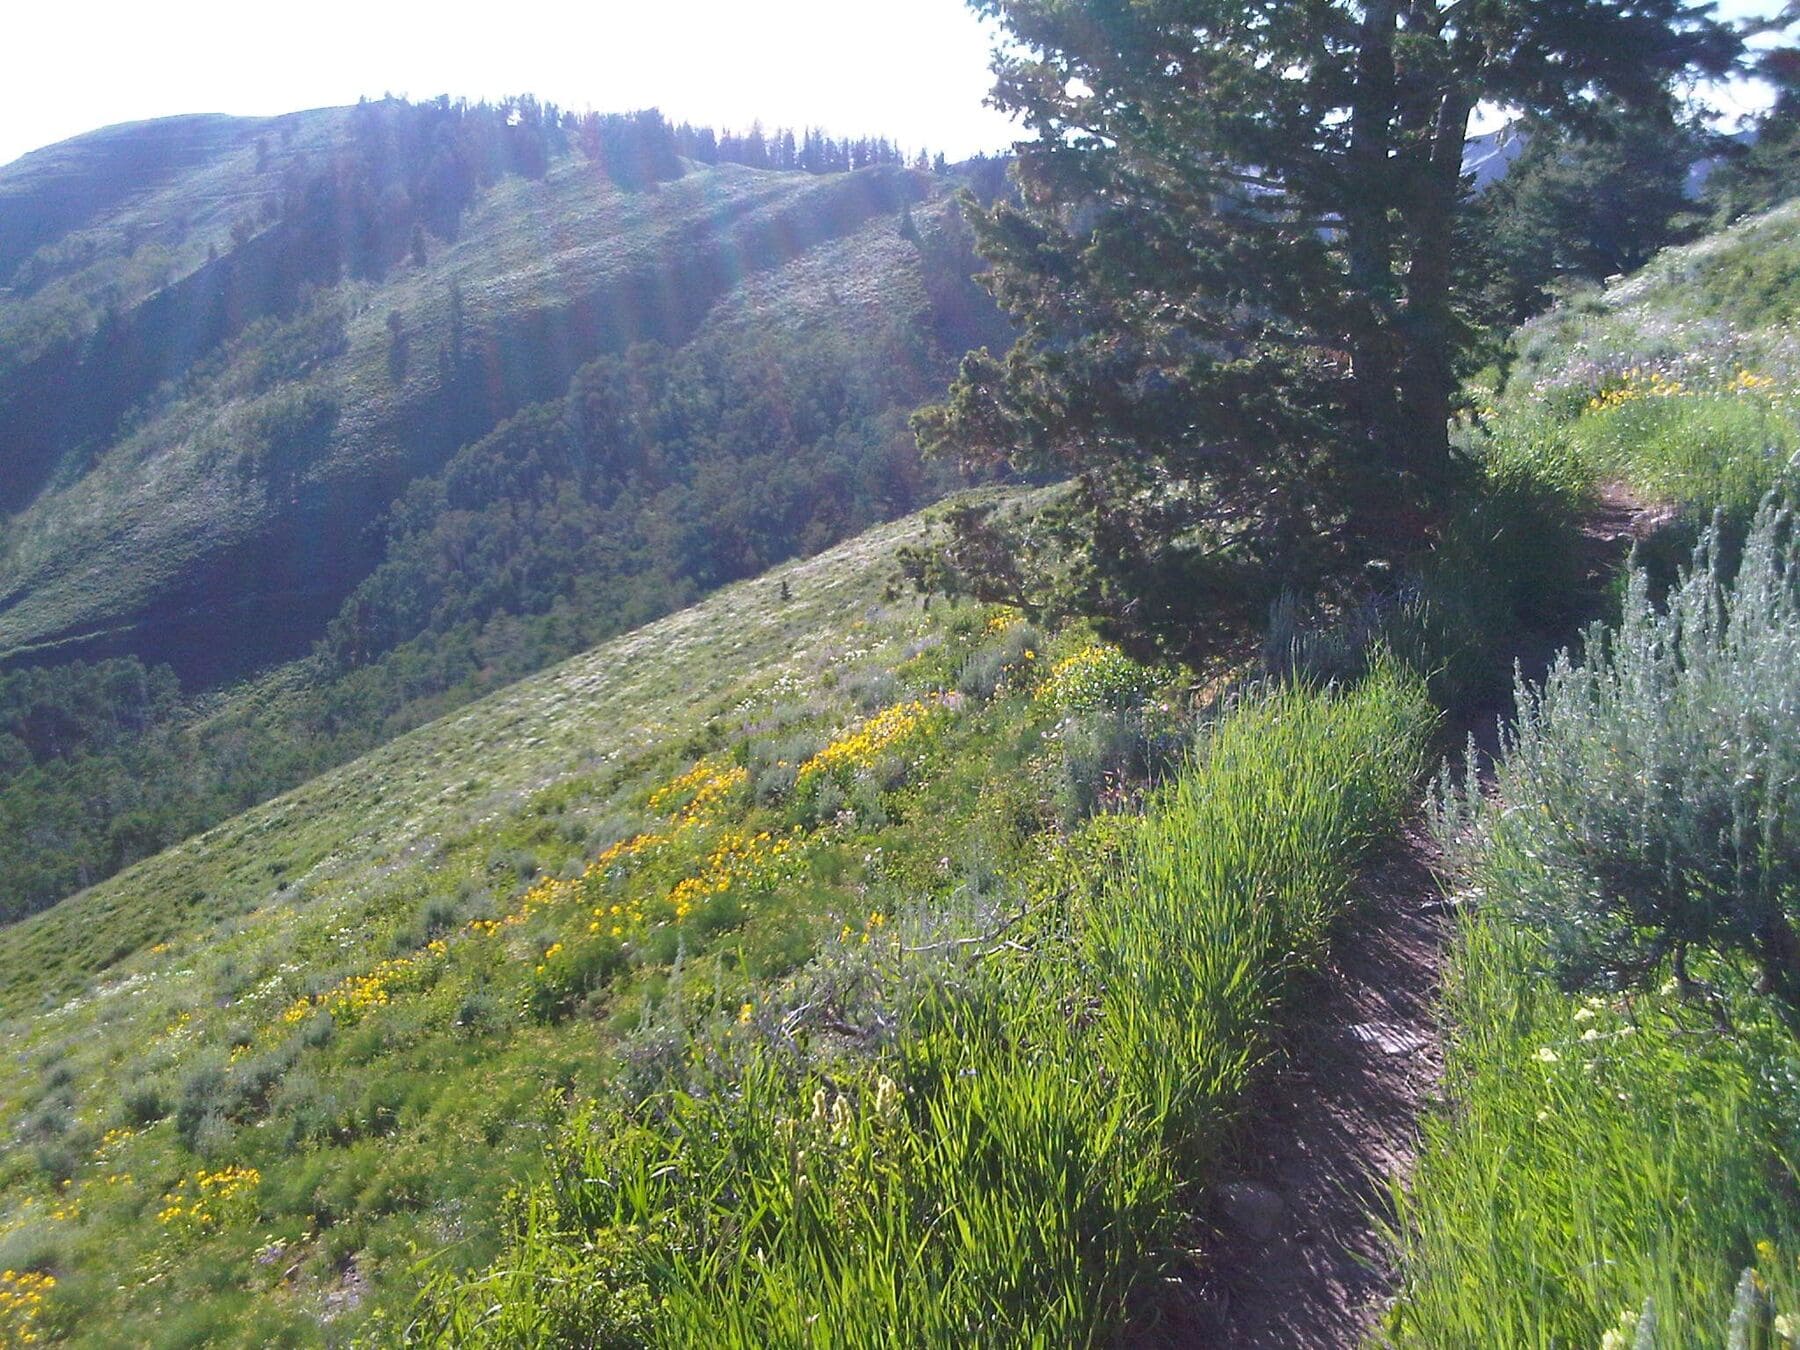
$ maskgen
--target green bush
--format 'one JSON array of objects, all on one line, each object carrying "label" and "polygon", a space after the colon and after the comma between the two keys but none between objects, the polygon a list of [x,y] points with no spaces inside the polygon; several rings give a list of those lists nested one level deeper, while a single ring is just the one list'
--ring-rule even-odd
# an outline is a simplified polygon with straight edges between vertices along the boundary
[{"label": "green bush", "polygon": [[591,937],[554,943],[542,956],[527,987],[524,1005],[524,1013],[535,1022],[553,1022],[571,1013],[581,1000],[600,989],[626,966],[625,950],[618,941],[605,937]]},{"label": "green bush", "polygon": [[1000,631],[998,635],[970,655],[957,673],[956,690],[967,697],[984,702],[994,698],[1002,689],[1019,681],[1043,652],[1046,644],[1043,634],[1029,623],[1014,623]]},{"label": "green bush", "polygon": [[1645,573],[1633,573],[1619,631],[1591,630],[1586,661],[1577,666],[1565,652],[1539,690],[1520,685],[1518,727],[1508,735],[1498,805],[1488,805],[1475,785],[1441,794],[1441,825],[1452,840],[1471,824],[1490,873],[1502,873],[1510,912],[1547,935],[1558,968],[1574,986],[1643,987],[1670,970],[1686,984],[1691,955],[1716,952],[1753,961],[1766,991],[1800,1017],[1800,673],[1800,543],[1790,511],[1769,504],[1758,514],[1734,581],[1726,573],[1721,525],[1711,527],[1662,611],[1653,605]]},{"label": "green bush", "polygon": [[1067,717],[1056,735],[1060,752],[1053,791],[1056,808],[1065,829],[1072,829],[1102,809],[1109,795],[1132,786],[1160,781],[1177,765],[1182,750],[1179,741],[1154,727],[1141,709],[1122,711],[1103,710]]},{"label": "green bush", "polygon": [[1506,656],[1530,637],[1563,633],[1585,599],[1580,571],[1578,522],[1586,491],[1561,449],[1530,436],[1501,437],[1480,446],[1480,468],[1450,516],[1437,546],[1409,575],[1346,610],[1322,614],[1288,594],[1273,606],[1263,644],[1262,667],[1276,676],[1325,683],[1354,681],[1368,672],[1370,661],[1386,655],[1426,679],[1435,703],[1451,709],[1485,705],[1506,692]]},{"label": "green bush", "polygon": [[1090,641],[1053,664],[1037,697],[1065,714],[1120,712],[1137,707],[1155,685],[1154,672],[1127,657],[1121,650],[1109,643]]}]

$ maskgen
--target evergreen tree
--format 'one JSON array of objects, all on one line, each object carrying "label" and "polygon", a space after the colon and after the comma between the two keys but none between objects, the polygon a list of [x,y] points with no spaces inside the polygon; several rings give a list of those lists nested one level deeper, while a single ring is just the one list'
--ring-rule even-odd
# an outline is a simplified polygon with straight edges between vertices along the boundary
[{"label": "evergreen tree", "polygon": [[1721,223],[1769,208],[1800,193],[1800,47],[1792,42],[1792,31],[1800,22],[1800,0],[1796,0],[1761,28],[1770,32],[1788,31],[1788,41],[1760,54],[1755,72],[1775,89],[1776,97],[1771,109],[1755,123],[1752,143],[1710,177],[1706,193]]},{"label": "evergreen tree", "polygon": [[1457,310],[1457,237],[1467,207],[1461,160],[1471,115],[1485,102],[1576,129],[1594,120],[1600,98],[1641,113],[1669,106],[1678,76],[1729,69],[1739,44],[1702,6],[1658,0],[970,0],[1004,27],[1012,45],[999,62],[995,102],[1021,119],[1033,138],[1018,149],[1018,198],[974,213],[992,290],[1023,328],[1010,357],[970,357],[946,407],[923,413],[917,426],[926,448],[1072,475],[1076,488],[1027,553],[989,517],[968,518],[945,560],[972,587],[1044,610],[1089,612],[1131,647],[1201,658],[1226,619],[1256,614],[1273,585],[1312,582],[1421,543],[1455,480],[1446,429],[1469,332]]},{"label": "evergreen tree", "polygon": [[1474,204],[1475,237],[1485,242],[1495,265],[1494,298],[1500,319],[1508,327],[1545,308],[1559,280],[1597,281],[1642,267],[1656,251],[1679,240],[1696,218],[1687,185],[1707,139],[1703,132],[1658,111],[1650,116],[1609,115],[1581,136],[1549,126],[1523,128],[1527,144],[1506,175]]}]

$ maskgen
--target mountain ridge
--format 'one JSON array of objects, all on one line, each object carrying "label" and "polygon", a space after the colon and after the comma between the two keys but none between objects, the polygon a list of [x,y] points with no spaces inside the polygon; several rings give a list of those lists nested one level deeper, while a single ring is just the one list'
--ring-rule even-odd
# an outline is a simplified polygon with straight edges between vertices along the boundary
[{"label": "mountain ridge", "polygon": [[[833,177],[764,174],[729,166],[688,174],[646,196],[595,187],[584,165],[565,159],[539,180],[505,179],[473,206],[458,238],[442,244],[434,265],[358,286],[345,315],[299,313],[278,335],[315,343],[293,373],[235,399],[240,422],[220,424],[218,379],[198,394],[214,406],[209,417],[156,397],[136,415],[143,425],[114,437],[105,404],[65,398],[68,388],[132,389],[154,377],[135,352],[161,351],[156,334],[192,329],[198,315],[226,312],[241,259],[227,253],[129,312],[111,364],[88,343],[64,344],[65,368],[27,367],[0,396],[15,494],[0,564],[0,661],[35,655],[111,655],[126,650],[203,675],[183,654],[214,647],[228,629],[243,648],[243,620],[281,592],[246,562],[277,558],[276,574],[317,578],[319,595],[299,627],[314,631],[376,558],[369,529],[405,484],[520,407],[560,393],[582,362],[645,339],[680,345],[741,279],[933,195],[926,176],[882,167]],[[254,442],[261,417],[289,435],[270,457],[296,459],[291,466],[255,464],[244,483],[217,491],[221,467],[195,452],[197,442]],[[389,352],[401,331],[415,352],[476,347],[460,378],[489,388],[469,398],[427,356],[397,370]],[[68,454],[98,436],[103,446],[86,468],[69,469]],[[260,352],[226,350],[226,383]],[[139,560],[131,586],[119,594],[119,553]],[[107,510],[81,503],[89,479],[101,484]],[[122,519],[138,536],[126,550],[110,547]],[[35,472],[45,485],[22,504],[17,495]],[[187,627],[173,642],[152,632]],[[207,333],[195,355],[217,346]]]}]

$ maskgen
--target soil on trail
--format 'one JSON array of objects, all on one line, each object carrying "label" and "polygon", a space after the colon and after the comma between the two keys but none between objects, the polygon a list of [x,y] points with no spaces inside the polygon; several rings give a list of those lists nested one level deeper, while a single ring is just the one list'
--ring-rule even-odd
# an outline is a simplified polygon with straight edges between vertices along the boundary
[{"label": "soil on trail", "polygon": [[[1361,876],[1357,903],[1341,927],[1327,964],[1298,981],[1273,1032],[1271,1060],[1248,1101],[1236,1144],[1204,1192],[1183,1260],[1142,1310],[1126,1343],[1152,1350],[1307,1350],[1356,1346],[1373,1341],[1395,1290],[1395,1272],[1382,1228],[1392,1215],[1391,1187],[1411,1175],[1422,1120],[1441,1090],[1444,1039],[1439,992],[1453,921],[1432,869],[1434,848],[1422,823],[1416,822]],[[1669,526],[1673,513],[1648,510],[1619,487],[1603,488],[1582,524],[1579,557],[1584,593],[1596,600],[1636,544]],[[1467,711],[1452,730],[1452,745],[1472,732],[1489,755],[1497,751],[1497,717],[1510,712],[1510,697],[1501,706]],[[1529,678],[1539,678],[1555,652],[1574,635],[1521,634],[1516,654]]]},{"label": "soil on trail", "polygon": [[1295,1015],[1277,1029],[1273,1062],[1247,1107],[1245,1130],[1225,1176],[1207,1192],[1206,1212],[1197,1217],[1192,1263],[1175,1273],[1154,1322],[1133,1343],[1149,1347],[1332,1347],[1357,1345],[1373,1330],[1391,1292],[1392,1273],[1376,1216],[1386,1213],[1388,1178],[1407,1175],[1414,1160],[1419,1119],[1437,1090],[1443,1065],[1437,994],[1450,924],[1429,866],[1431,844],[1420,828],[1365,872],[1360,902],[1323,969],[1299,982],[1288,1005]]}]

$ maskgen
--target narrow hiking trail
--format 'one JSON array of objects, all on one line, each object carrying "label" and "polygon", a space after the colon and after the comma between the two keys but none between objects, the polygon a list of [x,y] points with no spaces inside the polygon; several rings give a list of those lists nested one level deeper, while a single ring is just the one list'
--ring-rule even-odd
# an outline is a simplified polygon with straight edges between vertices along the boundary
[{"label": "narrow hiking trail", "polygon": [[1226,1176],[1207,1191],[1205,1211],[1196,1217],[1192,1258],[1160,1309],[1160,1324],[1133,1343],[1151,1347],[1329,1347],[1357,1345],[1373,1330],[1392,1290],[1392,1273],[1376,1216],[1385,1212],[1388,1180],[1411,1172],[1420,1118],[1434,1099],[1442,1074],[1443,1029],[1437,1019],[1438,993],[1451,925],[1431,871],[1431,842],[1418,825],[1364,873],[1358,905],[1325,966],[1298,983],[1288,1004],[1293,1014],[1276,1029],[1271,1064],[1247,1106],[1246,1123]]},{"label": "narrow hiking trail", "polygon": [[[1149,1350],[1315,1350],[1362,1345],[1373,1338],[1396,1291],[1396,1274],[1382,1229],[1392,1214],[1390,1190],[1412,1174],[1423,1117],[1440,1100],[1446,1031],[1439,994],[1455,921],[1433,873],[1435,847],[1423,822],[1416,820],[1367,866],[1327,962],[1298,981],[1273,1032],[1269,1064],[1249,1099],[1234,1147],[1194,1216],[1186,1253],[1125,1342]],[[1587,590],[1598,595],[1635,545],[1669,524],[1671,513],[1647,508],[1617,486],[1607,486],[1582,524],[1582,570]],[[1458,746],[1472,732],[1489,755],[1497,750],[1497,719],[1511,711],[1506,706],[1472,710],[1450,728],[1445,743]],[[1535,679],[1572,633],[1523,642],[1516,656]]]}]

